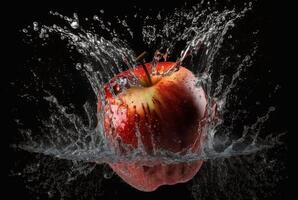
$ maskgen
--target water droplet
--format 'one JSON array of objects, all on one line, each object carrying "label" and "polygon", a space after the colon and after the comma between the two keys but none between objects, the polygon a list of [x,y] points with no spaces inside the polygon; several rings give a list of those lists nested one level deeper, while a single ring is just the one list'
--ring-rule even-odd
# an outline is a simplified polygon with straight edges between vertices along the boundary
[{"label": "water droplet", "polygon": [[84,64],[85,69],[90,72],[94,71],[93,70],[92,66],[88,64]]},{"label": "water droplet", "polygon": [[47,192],[49,193],[47,193],[49,197],[50,198],[51,198],[55,195],[50,191]]},{"label": "water droplet", "polygon": [[76,64],[76,69],[79,70],[82,68],[81,64],[79,63]]},{"label": "water droplet", "polygon": [[71,37],[74,42],[78,41],[79,37],[76,35],[72,35]]},{"label": "water droplet", "polygon": [[160,11],[157,16],[157,19],[160,20],[161,20],[161,18]]},{"label": "water droplet", "polygon": [[78,17],[77,13],[73,13],[73,15],[74,19],[78,19]]},{"label": "water droplet", "polygon": [[103,8],[102,10],[101,8],[100,13],[102,13],[103,15],[104,12]]},{"label": "water droplet", "polygon": [[96,15],[94,15],[93,18],[93,20],[98,21],[99,19],[100,18]]},{"label": "water droplet", "polygon": [[270,106],[272,107],[269,107],[269,112],[271,112],[275,111],[276,108],[274,106]]},{"label": "water droplet", "polygon": [[70,25],[71,25],[72,28],[75,29],[79,28],[79,21],[77,13],[74,13],[73,16],[74,18]]},{"label": "water droplet", "polygon": [[38,22],[33,22],[33,29],[34,31],[38,31]]},{"label": "water droplet", "polygon": [[79,28],[79,24],[78,21],[75,21],[71,22],[71,26],[74,30],[75,29]]},{"label": "water droplet", "polygon": [[39,35],[40,38],[44,38],[46,31],[46,30],[42,28]]},{"label": "water droplet", "polygon": [[125,87],[127,84],[128,83],[127,78],[120,78],[119,81],[119,85],[120,83],[121,87]]},{"label": "water droplet", "polygon": [[122,23],[123,26],[128,27],[128,26],[125,20],[123,20]]}]

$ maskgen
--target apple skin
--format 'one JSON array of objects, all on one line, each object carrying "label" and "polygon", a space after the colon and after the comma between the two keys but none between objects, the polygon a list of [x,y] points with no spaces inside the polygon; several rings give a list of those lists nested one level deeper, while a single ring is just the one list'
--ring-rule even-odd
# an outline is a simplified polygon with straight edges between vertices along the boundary
[{"label": "apple skin", "polygon": [[[195,86],[198,80],[193,73],[184,67],[180,67],[178,71],[174,72],[170,75],[166,76],[155,75],[151,77],[153,85],[148,86],[148,80],[142,66],[138,66],[133,69],[135,75],[142,83],[146,87],[132,87],[122,91],[116,81],[117,79],[128,77],[129,72],[127,71],[121,73],[112,79],[109,83],[104,86],[107,105],[103,108],[99,100],[98,109],[99,113],[103,109],[105,113],[104,124],[105,136],[110,146],[119,150],[119,153],[129,153],[129,149],[143,148],[148,155],[154,155],[154,151],[167,151],[184,154],[188,152],[197,153],[201,151],[204,138],[207,121],[207,99],[204,90]],[[147,166],[136,162],[127,162],[109,163],[110,167],[127,183],[141,191],[153,191],[162,185],[171,185],[190,180],[199,170],[204,161],[183,162],[174,164],[162,164],[157,161]],[[159,62],[156,67],[157,73],[162,73],[166,71],[176,63],[173,62]],[[145,64],[146,68],[151,72],[151,64]],[[109,87],[113,87],[115,95],[113,96]],[[123,148],[125,146],[129,148]]]}]

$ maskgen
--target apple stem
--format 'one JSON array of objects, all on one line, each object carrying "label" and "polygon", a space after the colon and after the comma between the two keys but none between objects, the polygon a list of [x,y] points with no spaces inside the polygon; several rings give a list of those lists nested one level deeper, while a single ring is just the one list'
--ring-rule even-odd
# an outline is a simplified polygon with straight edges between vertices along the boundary
[{"label": "apple stem", "polygon": [[142,53],[136,58],[136,62],[138,62],[142,61],[147,54],[147,52],[145,51]]},{"label": "apple stem", "polygon": [[152,86],[152,81],[149,73],[147,69],[147,68],[144,63],[141,63],[146,74],[149,84],[149,86]]},{"label": "apple stem", "polygon": [[147,54],[147,53],[145,50],[143,53],[139,55],[136,59],[137,62],[140,62],[144,70],[149,84],[148,86],[152,86],[152,82],[151,77],[146,66],[145,65],[143,61],[143,59]]}]

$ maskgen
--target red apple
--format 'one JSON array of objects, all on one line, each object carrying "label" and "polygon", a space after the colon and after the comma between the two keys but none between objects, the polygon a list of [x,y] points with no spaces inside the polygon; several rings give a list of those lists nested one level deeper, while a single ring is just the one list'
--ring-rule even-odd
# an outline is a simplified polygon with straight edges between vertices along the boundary
[{"label": "red apple", "polygon": [[[145,67],[151,72],[151,64],[145,64],[145,66],[139,66],[133,69],[133,72],[143,85],[129,88],[122,91],[119,84],[115,81],[121,78],[126,78],[131,74],[127,71],[122,72],[105,85],[105,92],[106,104],[103,109],[100,102],[97,110],[105,112],[104,124],[105,136],[111,147],[118,148],[120,153],[129,153],[129,149],[143,148],[148,155],[154,155],[154,152],[163,150],[175,153],[186,153],[190,151],[194,153],[201,151],[204,133],[206,125],[206,114],[207,100],[203,89],[195,86],[198,80],[191,71],[182,66],[176,71],[167,76],[157,75],[146,76]],[[198,171],[204,161],[199,161],[185,162],[173,164],[163,164],[157,161],[148,166],[135,162],[122,161],[117,163],[109,163],[112,169],[126,182],[132,186],[142,191],[153,191],[162,185],[171,185],[190,180]],[[159,62],[156,67],[157,74],[162,74],[171,68],[176,63],[172,62]],[[112,96],[111,87],[113,87],[114,94]]]}]

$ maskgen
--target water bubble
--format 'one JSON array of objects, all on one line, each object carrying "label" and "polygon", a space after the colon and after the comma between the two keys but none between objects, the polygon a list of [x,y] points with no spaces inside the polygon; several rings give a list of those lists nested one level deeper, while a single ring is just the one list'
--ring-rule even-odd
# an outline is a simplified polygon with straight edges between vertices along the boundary
[{"label": "water bubble", "polygon": [[25,33],[28,33],[28,30],[24,28],[24,29],[21,30]]},{"label": "water bubble", "polygon": [[102,10],[101,8],[100,13],[102,13],[103,15],[104,12],[103,8]]}]

